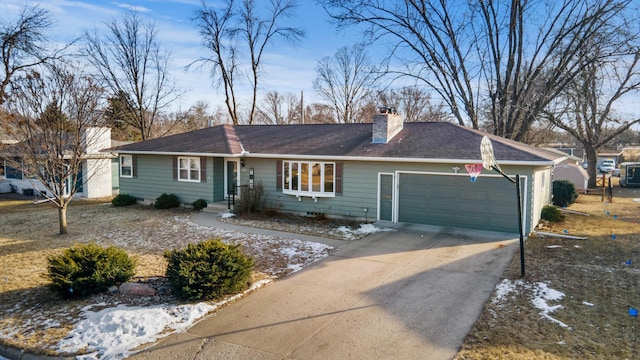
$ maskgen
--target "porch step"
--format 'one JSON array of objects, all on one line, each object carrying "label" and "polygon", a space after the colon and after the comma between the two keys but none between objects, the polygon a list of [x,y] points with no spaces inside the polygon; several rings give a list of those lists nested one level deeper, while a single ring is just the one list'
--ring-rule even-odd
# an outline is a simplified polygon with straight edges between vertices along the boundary
[{"label": "porch step", "polygon": [[226,201],[222,202],[208,203],[207,207],[202,210],[203,212],[212,213],[224,213],[233,212],[233,205],[231,205],[231,209],[228,208],[228,203]]}]

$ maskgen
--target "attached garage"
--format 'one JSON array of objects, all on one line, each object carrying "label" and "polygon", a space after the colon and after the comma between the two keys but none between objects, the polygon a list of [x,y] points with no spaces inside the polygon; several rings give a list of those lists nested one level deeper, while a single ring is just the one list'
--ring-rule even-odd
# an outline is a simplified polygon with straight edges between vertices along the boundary
[{"label": "attached garage", "polygon": [[[518,233],[517,204],[515,186],[502,177],[481,176],[472,184],[468,176],[413,173],[399,173],[398,178],[398,221],[403,222],[486,230],[513,233]],[[525,190],[525,179],[521,178],[521,187]]]}]

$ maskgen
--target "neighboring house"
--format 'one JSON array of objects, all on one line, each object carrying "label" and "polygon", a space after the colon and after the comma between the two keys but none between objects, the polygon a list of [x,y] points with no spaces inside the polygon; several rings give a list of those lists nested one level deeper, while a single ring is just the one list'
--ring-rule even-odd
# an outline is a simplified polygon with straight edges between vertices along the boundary
[{"label": "neighboring house", "polygon": [[626,147],[625,147],[621,150],[620,163],[625,162],[639,162],[640,160],[640,147],[638,146],[628,146]]},{"label": "neighboring house", "polygon": [[[258,183],[263,184],[268,205],[281,211],[305,215],[323,214],[327,216],[426,224],[517,233],[518,225],[515,186],[497,173],[484,170],[476,182],[471,183],[464,164],[481,163],[480,142],[485,133],[449,123],[404,123],[398,114],[382,113],[374,116],[374,123],[279,125],[222,125],[109,149],[119,155],[120,171],[120,193],[132,195],[141,201],[152,202],[162,193],[175,194],[182,203],[188,204],[201,198],[210,203],[224,200],[235,187]],[[564,157],[552,152],[490,135],[496,158],[506,174],[520,174],[523,191],[523,225],[527,234],[538,223],[542,207],[551,201],[551,168]]]},{"label": "neighboring house", "polygon": [[[111,142],[111,129],[104,127],[93,127],[87,129],[84,138],[92,140],[85,144],[86,148],[81,174],[81,179],[77,185],[79,189],[75,195],[79,197],[94,198],[113,196],[112,167],[112,161],[116,156],[100,151],[113,146]],[[0,193],[15,192],[27,195],[34,195],[47,192],[45,186],[37,180],[25,177],[22,171],[11,166],[7,158],[12,157],[11,147],[7,146],[0,155]]]}]

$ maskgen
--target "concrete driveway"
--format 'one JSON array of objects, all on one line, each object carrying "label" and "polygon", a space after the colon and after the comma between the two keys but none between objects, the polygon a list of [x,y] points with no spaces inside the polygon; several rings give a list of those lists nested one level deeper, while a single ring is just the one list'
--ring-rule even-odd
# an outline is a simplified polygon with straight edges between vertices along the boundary
[{"label": "concrete driveway", "polygon": [[457,230],[395,223],[397,231],[376,233],[341,247],[332,255],[293,275],[268,286],[226,307],[195,325],[188,332],[173,335],[129,359],[434,359],[450,359],[454,357],[517,249],[517,236],[506,234]]}]

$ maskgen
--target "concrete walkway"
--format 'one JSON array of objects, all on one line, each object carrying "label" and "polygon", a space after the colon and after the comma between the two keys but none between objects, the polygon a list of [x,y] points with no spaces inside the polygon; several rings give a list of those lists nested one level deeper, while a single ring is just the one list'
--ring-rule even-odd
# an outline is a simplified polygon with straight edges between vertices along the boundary
[{"label": "concrete walkway", "polygon": [[[334,254],[289,277],[278,281],[218,311],[184,333],[172,335],[146,350],[133,355],[130,359],[344,359],[449,359],[455,356],[465,337],[478,317],[517,248],[517,240],[513,235],[465,231],[400,224],[395,232],[379,232],[354,242],[321,239],[311,240],[333,244],[339,248]],[[207,226],[213,225],[212,214],[201,218],[195,215],[193,220]],[[238,231],[270,232],[266,230],[243,228]],[[275,231],[274,236],[284,235]]]}]

